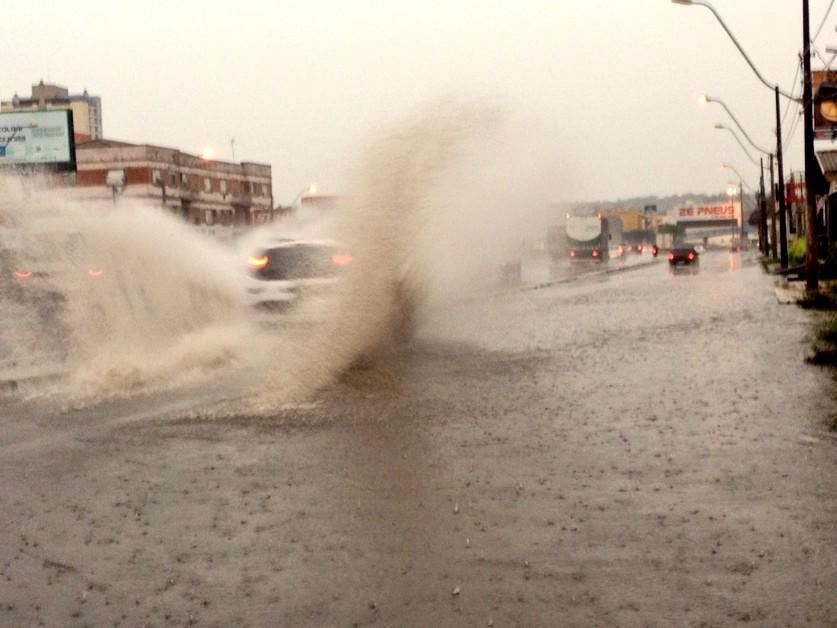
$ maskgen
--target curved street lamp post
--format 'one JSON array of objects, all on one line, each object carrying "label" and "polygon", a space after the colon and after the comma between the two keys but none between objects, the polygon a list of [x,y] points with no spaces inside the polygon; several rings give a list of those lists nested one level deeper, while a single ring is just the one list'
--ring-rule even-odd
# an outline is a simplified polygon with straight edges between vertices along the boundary
[{"label": "curved street lamp post", "polygon": [[758,163],[753,157],[733,129],[720,123],[715,122],[714,127],[716,129],[722,130],[726,130],[731,133],[750,161],[752,163],[758,167]]},{"label": "curved street lamp post", "polygon": [[[809,224],[808,245],[808,258],[806,262],[806,287],[810,290],[816,290],[817,280],[816,251],[816,238],[811,235],[815,229],[816,213],[815,201],[813,197],[813,170],[808,170],[812,159],[815,164],[813,152],[813,131],[808,135],[809,117],[812,117],[810,91],[810,70],[808,20],[808,0],[803,0],[803,32],[804,48],[803,59],[805,67],[805,87],[802,99],[798,98],[767,81],[758,70],[715,8],[704,0],[671,0],[673,4],[701,6],[711,11],[732,41],[742,56],[762,83],[773,90],[775,95],[777,150],[779,213],[780,264],[783,269],[788,267],[787,248],[786,215],[787,209],[784,188],[781,142],[781,128],[779,98],[779,94],[793,101],[802,103],[805,109],[806,141],[806,180]],[[811,158],[809,160],[809,142]]]},{"label": "curved street lamp post", "polygon": [[[759,233],[759,239],[760,249],[764,255],[770,255],[772,246],[772,257],[777,258],[776,248],[775,199],[773,192],[773,154],[768,150],[755,143],[730,109],[721,99],[702,94],[699,99],[704,103],[714,102],[721,105],[750,144],[758,151],[769,157],[769,163],[771,182],[771,208],[770,217],[771,235],[768,239],[767,212],[767,201],[765,193],[764,176],[764,168],[763,157],[759,162],[760,171],[759,206],[760,210]],[[716,128],[726,128],[722,125],[716,124]]]},{"label": "curved street lamp post", "polygon": [[740,215],[740,240],[743,247],[745,235],[744,220],[744,194],[743,190],[744,186],[743,178],[735,167],[728,163],[721,163],[722,168],[730,169],[738,176],[739,182],[739,193]]}]

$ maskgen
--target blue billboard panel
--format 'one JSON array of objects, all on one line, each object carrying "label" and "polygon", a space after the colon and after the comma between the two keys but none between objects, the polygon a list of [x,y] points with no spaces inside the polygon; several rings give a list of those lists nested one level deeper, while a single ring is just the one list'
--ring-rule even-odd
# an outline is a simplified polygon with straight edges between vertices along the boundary
[{"label": "blue billboard panel", "polygon": [[75,148],[73,134],[72,112],[68,110],[41,110],[39,111],[11,112],[0,112],[0,167],[8,166],[23,167],[41,167],[60,170],[76,170]]}]

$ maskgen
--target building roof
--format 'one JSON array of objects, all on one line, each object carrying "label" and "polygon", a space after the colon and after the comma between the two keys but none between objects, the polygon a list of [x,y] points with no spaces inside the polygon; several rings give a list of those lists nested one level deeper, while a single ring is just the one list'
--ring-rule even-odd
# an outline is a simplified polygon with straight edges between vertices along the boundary
[{"label": "building roof", "polygon": [[83,143],[76,148],[107,148],[140,146],[140,144],[126,142],[122,141],[105,139],[94,139]]},{"label": "building roof", "polygon": [[[236,162],[215,159],[205,160],[199,155],[186,152],[176,148],[162,146],[154,144],[126,142],[118,140],[100,138],[76,143],[76,150],[78,155],[83,155],[87,158],[95,153],[85,151],[95,151],[99,149],[146,149],[167,151],[195,161],[212,163],[223,168],[234,168],[246,173],[254,168],[261,169],[272,169],[270,164],[246,161]],[[264,176],[264,173],[254,173],[258,176]]]}]

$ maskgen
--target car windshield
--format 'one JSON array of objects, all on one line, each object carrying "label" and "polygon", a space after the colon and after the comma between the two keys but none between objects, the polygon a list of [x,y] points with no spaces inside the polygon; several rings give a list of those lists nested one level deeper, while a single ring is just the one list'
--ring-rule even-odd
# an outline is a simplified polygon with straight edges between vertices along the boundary
[{"label": "car windshield", "polygon": [[267,257],[267,264],[257,272],[261,278],[276,280],[293,280],[333,276],[340,267],[334,260],[337,250],[330,246],[318,245],[295,245],[291,246],[275,247],[264,250],[263,256]]}]

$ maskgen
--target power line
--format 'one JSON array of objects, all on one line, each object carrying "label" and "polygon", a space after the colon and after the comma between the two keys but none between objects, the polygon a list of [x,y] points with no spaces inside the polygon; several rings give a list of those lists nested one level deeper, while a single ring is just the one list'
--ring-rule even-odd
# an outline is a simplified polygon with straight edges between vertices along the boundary
[{"label": "power line", "polygon": [[786,138],[783,145],[789,145],[799,125],[799,121],[802,116],[802,112],[798,110],[796,115],[789,130]]},{"label": "power line", "polygon": [[[782,125],[784,126],[787,117],[792,104],[793,103],[798,101],[795,100],[788,100],[782,120]],[[794,77],[791,82],[792,87],[791,91],[793,91],[799,74],[801,63],[797,63],[795,72]]]},{"label": "power line", "polygon": [[811,41],[816,40],[825,24],[833,7],[835,3],[835,0],[831,0],[831,1],[825,13],[819,27],[813,37]]}]

